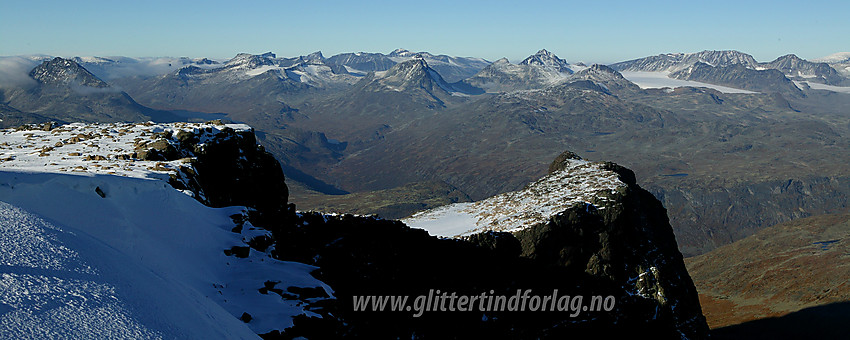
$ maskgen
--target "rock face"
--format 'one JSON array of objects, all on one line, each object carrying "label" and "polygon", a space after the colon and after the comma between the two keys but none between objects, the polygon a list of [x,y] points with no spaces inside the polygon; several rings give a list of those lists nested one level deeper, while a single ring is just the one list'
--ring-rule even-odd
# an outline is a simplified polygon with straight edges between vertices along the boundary
[{"label": "rock face", "polygon": [[587,274],[622,288],[617,301],[628,301],[629,313],[650,313],[644,315],[691,337],[704,336],[707,328],[700,309],[696,290],[686,270],[664,207],[652,194],[638,186],[633,172],[613,163],[594,163],[585,161],[573,153],[565,152],[549,166],[550,174],[520,191],[503,194],[480,202],[455,204],[415,215],[405,221],[415,227],[421,227],[443,235],[471,235],[470,240],[480,232],[507,231],[518,241],[521,257],[562,268],[575,275]]},{"label": "rock face", "polygon": [[181,130],[175,133],[165,132],[160,134],[158,139],[137,147],[134,157],[143,160],[168,161],[190,157],[190,166],[181,167],[179,172],[171,177],[170,183],[177,189],[188,189],[195,193],[195,198],[208,206],[217,207],[242,205],[256,209],[264,218],[273,219],[282,218],[287,209],[288,191],[280,165],[274,157],[258,145],[253,130],[234,130],[219,122],[221,129],[209,128],[195,131]]},{"label": "rock face", "polygon": [[637,185],[632,171],[612,163],[602,163],[601,168],[615,173],[626,186],[618,188],[615,192],[601,196],[590,205],[576,205],[552,217],[548,223],[536,225],[513,233],[522,246],[522,256],[562,266],[620,283],[627,293],[622,298],[651,299],[658,306],[656,318],[670,320],[682,334],[704,334],[706,327],[697,298],[697,292],[686,270],[664,207],[652,194]]}]

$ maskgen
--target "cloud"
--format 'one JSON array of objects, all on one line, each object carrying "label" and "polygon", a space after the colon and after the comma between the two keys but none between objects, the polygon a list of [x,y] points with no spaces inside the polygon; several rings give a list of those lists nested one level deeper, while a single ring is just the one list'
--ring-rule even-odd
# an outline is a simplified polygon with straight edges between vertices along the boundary
[{"label": "cloud", "polygon": [[37,82],[29,76],[29,72],[38,65],[38,61],[29,58],[17,56],[11,57],[0,57],[0,87],[29,87],[37,85]]}]

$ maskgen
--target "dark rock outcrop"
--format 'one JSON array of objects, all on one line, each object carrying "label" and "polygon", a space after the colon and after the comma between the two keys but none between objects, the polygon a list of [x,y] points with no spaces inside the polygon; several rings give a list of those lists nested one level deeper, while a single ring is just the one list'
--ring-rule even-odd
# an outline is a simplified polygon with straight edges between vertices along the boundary
[{"label": "dark rock outcrop", "polygon": [[255,209],[257,215],[252,217],[253,223],[263,226],[285,217],[288,201],[288,191],[280,163],[258,143],[252,129],[243,131],[238,131],[226,126],[219,121],[211,126],[196,132],[182,130],[175,133],[160,133],[158,138],[152,142],[137,146],[134,157],[141,160],[167,161],[188,158],[188,165],[181,167],[180,172],[172,176],[170,183],[177,189],[192,191],[196,199],[208,206],[217,207],[240,205]]},{"label": "dark rock outcrop", "polygon": [[[551,217],[548,222],[536,224],[515,232],[484,232],[457,239],[441,239],[428,235],[426,231],[408,227],[396,221],[348,215],[297,214],[297,225],[276,230],[274,252],[277,258],[307,263],[320,268],[313,274],[334,288],[336,300],[324,301],[313,310],[326,317],[297,319],[294,327],[275,334],[267,334],[267,338],[302,336],[354,336],[400,338],[467,338],[471,337],[520,338],[557,338],[565,336],[624,336],[649,333],[658,338],[704,338],[708,331],[694,286],[685,268],[663,206],[648,192],[636,185],[634,172],[612,163],[602,163],[601,169],[614,173],[625,186],[589,204],[577,204]],[[617,304],[611,311],[579,314],[481,311],[424,313],[414,318],[415,312],[354,312],[354,296],[408,296],[412,300],[435,289],[470,296],[485,293],[510,296],[518,290],[530,289],[536,294],[550,294],[555,289],[573,296],[612,298]],[[581,161],[577,155],[565,151],[550,167],[551,172],[564,171],[566,162]]]},{"label": "dark rock outcrop", "polygon": [[[602,168],[617,173],[619,180],[626,184],[614,193],[607,193],[590,204],[578,204],[556,215],[546,222],[512,233],[521,242],[522,256],[546,263],[564,267],[572,273],[584,273],[619,284],[624,289],[616,299],[624,304],[640,305],[642,299],[650,299],[656,306],[655,312],[645,315],[650,319],[666,320],[668,326],[690,337],[703,337],[707,331],[706,323],[701,311],[695,286],[687,272],[665,209],[653,195],[637,185],[635,175],[632,171],[613,163],[603,163]],[[564,152],[550,166],[550,173],[562,170],[562,164],[571,159],[581,159],[572,152]]]}]

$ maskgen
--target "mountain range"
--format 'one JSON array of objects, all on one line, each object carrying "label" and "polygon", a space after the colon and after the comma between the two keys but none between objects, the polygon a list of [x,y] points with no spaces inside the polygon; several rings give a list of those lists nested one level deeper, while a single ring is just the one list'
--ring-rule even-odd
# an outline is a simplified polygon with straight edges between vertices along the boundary
[{"label": "mountain range", "polygon": [[[455,58],[398,50],[386,55],[378,53],[354,53],[325,58],[320,52],[293,58],[281,58],[269,52],[261,55],[241,54],[221,64],[205,59],[173,58],[172,73],[114,78],[107,83],[85,69],[88,62],[104,70],[132,63],[122,58],[79,58],[83,65],[64,58],[50,77],[109,84],[106,92],[81,96],[75,88],[105,89],[83,85],[62,86],[65,95],[48,101],[18,87],[3,87],[4,126],[14,126],[20,122],[71,121],[65,114],[91,111],[102,115],[88,121],[204,119],[223,118],[255,125],[261,142],[282,162],[283,168],[294,184],[296,199],[309,198],[305,205],[325,206],[322,194],[362,193],[420,183],[442,183],[475,200],[518,188],[541,174],[532,170],[565,146],[625,162],[647,181],[647,187],[669,205],[678,206],[670,214],[684,253],[697,254],[776,223],[841,206],[841,201],[805,200],[805,190],[798,193],[805,203],[802,210],[778,210],[751,204],[739,214],[724,217],[726,207],[741,198],[732,193],[742,190],[767,194],[790,176],[831,196],[845,192],[844,187],[824,183],[823,176],[841,178],[847,175],[832,165],[842,157],[821,147],[842,148],[843,119],[831,112],[846,105],[844,98],[796,84],[779,70],[762,70],[750,55],[733,51],[666,55],[644,58],[642,70],[660,70],[647,60],[671,60],[665,68],[682,67],[669,76],[754,90],[749,93],[723,93],[702,88],[644,89],[616,70],[624,65],[572,65],[543,49],[515,65],[503,59],[482,68],[473,76],[453,83],[443,78],[436,65],[483,62],[474,58]],[[738,162],[727,162],[729,154],[777,168],[770,177],[751,174]],[[126,102],[121,105],[90,103],[98,95]],[[715,150],[702,158],[679,150]],[[108,112],[121,107],[134,108],[132,116]],[[356,202],[357,211],[364,211],[368,202]],[[771,149],[794,141],[794,148]],[[511,164],[491,172],[493,164]],[[770,148],[774,158],[757,151]],[[421,201],[403,203],[410,207],[421,206]],[[423,200],[446,201],[437,197],[419,197]],[[801,166],[800,154],[811,155]],[[764,198],[758,196],[746,199],[754,203]],[[712,134],[717,131],[728,131],[720,138]],[[30,78],[39,87],[52,87]],[[723,199],[711,198],[720,189]],[[53,102],[51,110],[37,108]],[[393,215],[415,212],[394,210]],[[336,197],[327,196],[327,200],[342,202]],[[789,133],[773,134],[779,128]]]}]

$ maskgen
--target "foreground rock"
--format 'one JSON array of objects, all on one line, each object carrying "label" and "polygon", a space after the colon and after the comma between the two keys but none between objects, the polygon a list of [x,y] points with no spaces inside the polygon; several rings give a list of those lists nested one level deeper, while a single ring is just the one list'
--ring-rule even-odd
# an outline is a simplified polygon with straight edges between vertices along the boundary
[{"label": "foreground rock", "polygon": [[[663,207],[651,194],[637,186],[632,172],[615,164],[587,162],[570,153],[564,153],[550,167],[551,174],[522,190],[474,203],[459,203],[414,216],[404,221],[412,226],[439,230],[438,234],[464,236],[450,239],[429,236],[423,229],[409,228],[397,222],[364,217],[299,214],[299,224],[293,229],[284,229],[275,235],[277,256],[283,259],[302,261],[320,267],[317,276],[335,289],[338,304],[329,310],[342,321],[342,325],[325,321],[320,328],[306,319],[287,334],[309,334],[317,329],[334,330],[334,335],[359,335],[424,338],[481,336],[527,338],[551,338],[578,334],[619,336],[647,332],[658,338],[704,338],[707,330],[694,286],[686,271]],[[556,313],[520,313],[481,311],[461,313],[426,313],[419,319],[405,313],[379,312],[357,313],[349,303],[354,295],[423,295],[432,289],[475,295],[491,290],[509,295],[518,290],[531,289],[540,293],[558,289],[564,294],[613,296],[616,300],[616,311],[575,315]]]}]

